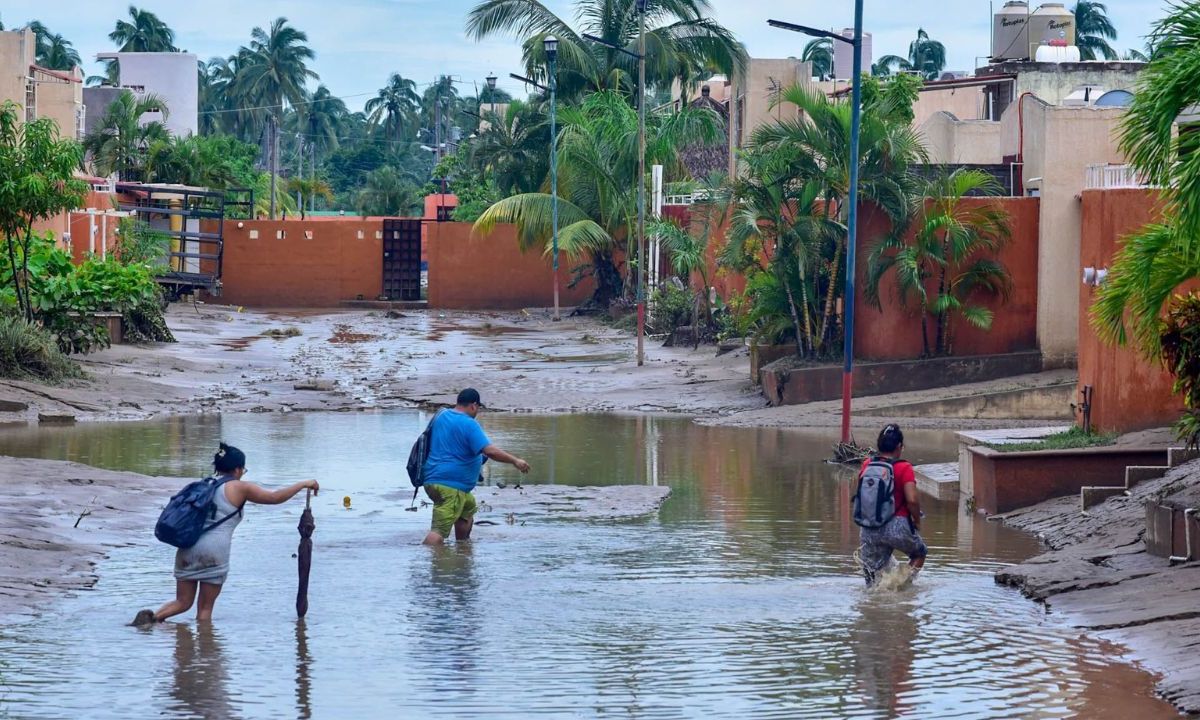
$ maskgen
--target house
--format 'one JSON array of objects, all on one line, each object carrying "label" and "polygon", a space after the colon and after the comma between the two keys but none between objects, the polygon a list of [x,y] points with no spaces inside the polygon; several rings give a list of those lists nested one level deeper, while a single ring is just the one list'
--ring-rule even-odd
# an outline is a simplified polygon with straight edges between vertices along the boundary
[{"label": "house", "polygon": [[83,73],[78,67],[65,72],[39,67],[35,61],[35,35],[28,27],[11,31],[0,31],[0,103],[11,101],[21,107],[21,120],[28,121],[43,118],[52,119],[58,126],[62,137],[82,139],[85,110],[83,99]]},{"label": "house", "polygon": [[[195,54],[180,52],[114,52],[97,54],[97,59],[117,61],[119,68],[119,88],[133,91],[138,96],[153,94],[163,99],[168,110],[165,122],[161,113],[151,112],[144,115],[143,122],[161,121],[173,136],[181,137],[198,133],[199,92],[198,77],[198,59]],[[111,87],[87,88],[84,95],[89,105],[95,109],[88,113],[88,133],[103,117],[105,112],[120,90]]]}]

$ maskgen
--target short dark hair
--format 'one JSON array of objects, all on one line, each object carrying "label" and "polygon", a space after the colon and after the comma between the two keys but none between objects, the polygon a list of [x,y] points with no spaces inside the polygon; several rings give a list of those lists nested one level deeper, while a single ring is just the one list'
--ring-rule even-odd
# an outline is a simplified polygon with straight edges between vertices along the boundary
[{"label": "short dark hair", "polygon": [[877,447],[880,452],[889,453],[896,451],[904,442],[904,437],[900,427],[896,424],[892,423],[885,426],[878,436],[877,443]]},{"label": "short dark hair", "polygon": [[456,402],[457,406],[464,406],[476,403],[482,405],[481,397],[478,391],[473,388],[465,388],[458,394]]},{"label": "short dark hair", "polygon": [[222,473],[230,473],[239,468],[245,468],[245,454],[237,448],[223,443],[220,443],[218,452],[214,455],[213,466],[216,471]]}]

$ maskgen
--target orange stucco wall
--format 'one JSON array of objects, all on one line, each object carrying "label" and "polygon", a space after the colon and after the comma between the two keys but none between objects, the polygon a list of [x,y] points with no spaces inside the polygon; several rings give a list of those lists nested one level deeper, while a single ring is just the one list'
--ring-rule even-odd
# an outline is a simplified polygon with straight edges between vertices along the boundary
[{"label": "orange stucco wall", "polygon": [[[553,305],[553,273],[551,259],[536,249],[524,252],[519,249],[515,225],[498,225],[490,236],[473,235],[471,223],[428,223],[429,307],[451,309],[512,309],[528,307],[548,307]],[[566,307],[580,304],[592,294],[595,285],[589,278],[570,289],[571,269],[582,263],[563,255],[560,259],[560,305]]]},{"label": "orange stucco wall", "polygon": [[261,307],[332,307],[344,300],[357,298],[374,299],[382,292],[382,223],[378,220],[347,217],[338,219],[273,221],[259,220],[226,221],[222,282],[222,301],[238,305]]},{"label": "orange stucco wall", "polygon": [[[1090,324],[1087,310],[1094,301],[1096,289],[1079,282],[1080,306],[1078,361],[1080,386],[1092,385],[1092,423],[1099,429],[1111,431],[1128,431],[1170,424],[1180,417],[1183,402],[1171,391],[1172,378],[1161,366],[1146,360],[1130,347],[1115,347],[1102,342]],[[1154,191],[1138,189],[1090,190],[1082,194],[1082,226],[1080,267],[1109,268],[1122,238],[1159,217],[1158,198]]]},{"label": "orange stucco wall", "polygon": [[[94,209],[102,211],[114,209],[114,201],[117,196],[113,194],[90,191],[85,195],[81,209],[67,212],[34,224],[33,230],[39,233],[52,232],[56,240],[62,242],[64,248],[69,249],[77,262],[82,262],[89,249],[89,223],[86,209]],[[96,216],[94,221],[95,235],[95,252],[100,253],[106,242],[108,248],[112,249],[117,238],[116,232],[120,218],[109,217],[107,223],[107,237],[102,237],[101,232],[104,224],[100,216]],[[70,232],[70,248],[66,246],[64,238]]]},{"label": "orange stucco wall", "polygon": [[[1039,203],[1037,198],[1002,198],[998,199],[966,199],[967,204],[997,203],[1009,214],[1011,239],[998,256],[1012,277],[1012,292],[1007,302],[985,297],[981,304],[995,312],[990,330],[979,330],[958,317],[953,324],[953,354],[957,356],[987,355],[1037,349],[1037,339]],[[855,354],[857,358],[869,360],[897,360],[918,358],[923,351],[920,313],[899,306],[893,273],[886,275],[880,286],[882,311],[867,303],[864,294],[869,254],[875,243],[889,231],[890,224],[883,212],[865,206],[861,215],[857,260],[857,305],[855,335]],[[931,349],[936,339],[935,329],[931,321],[928,332]],[[936,282],[930,282],[929,291],[936,294]]]}]

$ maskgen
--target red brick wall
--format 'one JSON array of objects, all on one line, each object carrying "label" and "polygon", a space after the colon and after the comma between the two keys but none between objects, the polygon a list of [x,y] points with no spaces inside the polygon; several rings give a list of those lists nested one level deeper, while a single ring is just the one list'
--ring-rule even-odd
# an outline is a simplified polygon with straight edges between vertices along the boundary
[{"label": "red brick wall", "polygon": [[[1080,386],[1093,386],[1092,420],[1094,427],[1111,431],[1129,431],[1171,424],[1180,417],[1183,402],[1172,391],[1172,378],[1160,365],[1148,361],[1130,347],[1115,347],[1102,342],[1090,324],[1089,309],[1095,298],[1096,289],[1079,283],[1080,309],[1078,363]],[[1158,198],[1153,191],[1138,189],[1084,191],[1082,198],[1082,229],[1080,267],[1110,268],[1121,239],[1159,217]]]},{"label": "red brick wall", "polygon": [[[549,307],[553,305],[553,275],[551,259],[538,249],[522,252],[518,244],[516,229],[514,225],[498,225],[490,236],[473,235],[471,223],[428,223],[429,291],[429,307],[451,309],[514,309],[528,307]],[[560,305],[566,307],[580,304],[594,293],[594,284],[590,278],[568,290],[572,269],[585,261],[564,255],[560,255]]]},{"label": "red brick wall", "polygon": [[[347,217],[309,221],[227,220],[224,225],[225,237],[222,277],[222,301],[238,305],[261,307],[335,307],[343,300],[356,298],[375,299],[382,291],[382,224],[380,220]],[[285,238],[277,237],[279,232],[287,233]]]},{"label": "red brick wall", "polygon": [[[987,355],[1037,349],[1037,310],[1039,203],[1038,198],[1002,198],[998,199],[967,199],[967,204],[997,203],[1010,214],[1011,240],[998,256],[1013,279],[1012,294],[1006,303],[988,298],[981,303],[995,312],[990,330],[980,330],[959,319],[954,322],[953,354],[957,356]],[[867,303],[864,295],[869,253],[876,242],[890,230],[889,220],[881,211],[865,206],[861,214],[857,259],[857,302],[855,336],[855,357],[866,360],[896,360],[917,358],[922,354],[921,321],[919,312],[899,306],[893,272],[886,275],[879,287],[883,311]],[[928,334],[931,349],[935,342],[935,329],[931,322]],[[936,293],[936,282],[931,282],[929,292]]]}]

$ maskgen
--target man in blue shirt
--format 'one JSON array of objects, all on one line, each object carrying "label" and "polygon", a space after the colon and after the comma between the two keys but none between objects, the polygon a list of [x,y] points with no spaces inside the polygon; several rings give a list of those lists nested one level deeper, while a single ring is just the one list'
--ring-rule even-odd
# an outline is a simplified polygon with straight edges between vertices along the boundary
[{"label": "man in blue shirt", "polygon": [[477,506],[472,491],[477,484],[484,457],[514,466],[523,473],[528,473],[530,464],[492,444],[475,418],[484,406],[476,389],[468,388],[460,391],[454,408],[438,414],[433,421],[429,454],[423,469],[424,488],[434,507],[431,529],[423,542],[429,545],[442,544],[453,526],[457,541],[469,539]]}]

